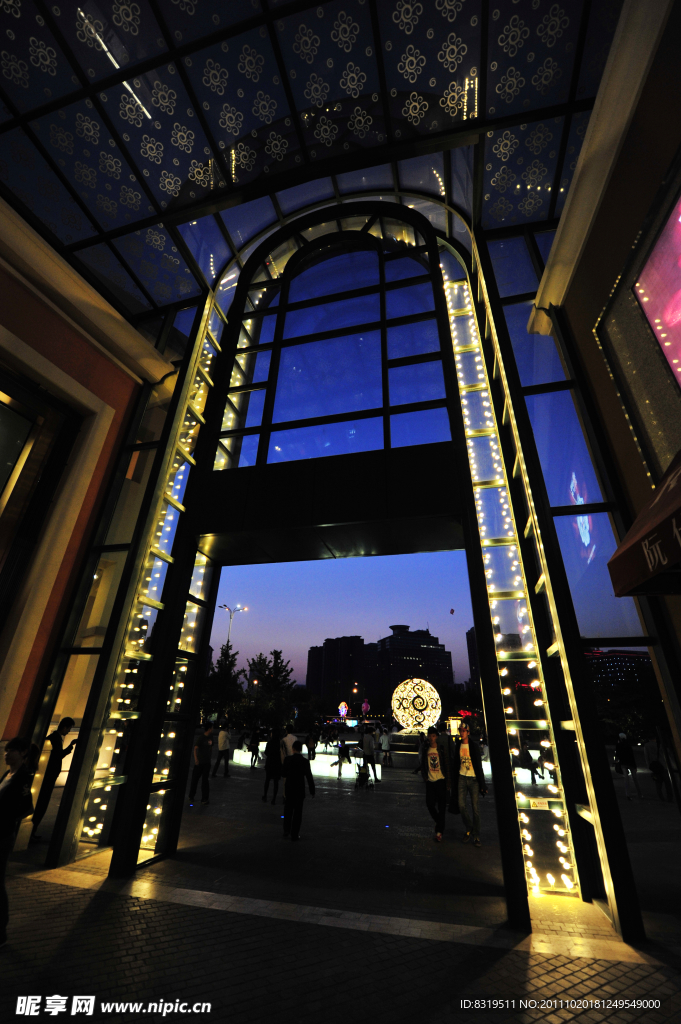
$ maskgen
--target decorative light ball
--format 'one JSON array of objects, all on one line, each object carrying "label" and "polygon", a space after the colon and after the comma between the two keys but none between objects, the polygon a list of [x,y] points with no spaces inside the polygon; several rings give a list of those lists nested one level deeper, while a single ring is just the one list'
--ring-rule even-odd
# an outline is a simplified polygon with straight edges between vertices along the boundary
[{"label": "decorative light ball", "polygon": [[404,681],[397,686],[392,697],[392,708],[393,716],[404,729],[413,729],[424,730],[435,725],[441,715],[441,703],[439,695],[434,686],[424,679],[412,678]]}]

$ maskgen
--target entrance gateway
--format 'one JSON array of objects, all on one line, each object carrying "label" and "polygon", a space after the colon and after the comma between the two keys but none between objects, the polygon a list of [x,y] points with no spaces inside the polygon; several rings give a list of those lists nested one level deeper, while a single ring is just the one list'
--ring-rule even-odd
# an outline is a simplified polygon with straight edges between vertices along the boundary
[{"label": "entrance gateway", "polygon": [[[126,875],[151,858],[173,853],[177,845],[191,744],[198,710],[198,676],[206,655],[221,566],[466,548],[509,920],[514,927],[529,928],[528,894],[562,893],[567,898],[599,899],[623,935],[635,939],[642,930],[617,810],[590,740],[594,720],[582,681],[574,677],[550,585],[552,569],[537,529],[532,486],[508,382],[507,356],[498,340],[477,249],[443,241],[419,212],[390,202],[352,201],[302,216],[269,236],[253,251],[238,279],[227,323],[212,294],[174,381],[152,393],[142,420],[154,434],[155,456],[141,472],[156,475],[157,488],[132,510],[125,486],[111,515],[133,516],[137,558],[116,600],[117,632],[93,669],[78,745],[48,852],[48,866],[65,863],[90,849],[112,844],[111,874]],[[543,753],[552,779],[543,800],[530,800],[512,769],[524,742]],[[68,676],[57,667],[43,707],[43,722],[51,719]],[[83,598],[78,615],[92,614],[93,601]],[[113,549],[104,569],[117,572]],[[131,464],[126,483],[141,468]]]}]

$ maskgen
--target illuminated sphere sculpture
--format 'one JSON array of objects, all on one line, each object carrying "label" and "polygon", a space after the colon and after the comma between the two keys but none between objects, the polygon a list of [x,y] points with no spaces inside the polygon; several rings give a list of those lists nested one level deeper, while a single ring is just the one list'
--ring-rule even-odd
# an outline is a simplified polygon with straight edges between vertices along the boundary
[{"label": "illuminated sphere sculpture", "polygon": [[392,714],[404,730],[424,730],[435,725],[441,715],[441,702],[437,690],[428,681],[417,678],[410,678],[399,684],[394,691],[392,698]]}]

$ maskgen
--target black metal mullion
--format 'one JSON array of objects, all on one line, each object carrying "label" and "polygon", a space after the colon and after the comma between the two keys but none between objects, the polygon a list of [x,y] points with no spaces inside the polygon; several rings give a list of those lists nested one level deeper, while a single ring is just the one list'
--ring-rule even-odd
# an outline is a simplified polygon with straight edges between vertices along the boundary
[{"label": "black metal mullion", "polygon": [[274,20],[269,20],[267,26],[270,41],[279,73],[280,78],[294,126],[294,130],[298,140],[300,152],[306,165],[310,163],[308,152],[300,122],[301,118],[296,106],[283,57],[275,29]]},{"label": "black metal mullion", "polygon": [[287,275],[282,282],[279,306],[277,312],[277,322],[275,326],[274,342],[268,375],[267,392],[264,404],[256,462],[256,465],[264,465],[267,461],[278,378],[281,354],[281,343],[288,305],[289,279]]},{"label": "black metal mullion", "polygon": [[563,133],[559,147],[548,213],[549,220],[554,217],[558,198],[561,178],[567,147],[569,135],[574,117],[574,106],[583,57],[587,31],[592,4],[590,0],[584,0],[576,44],[572,73],[567,102],[570,108],[569,116],[566,112],[563,128]]},{"label": "black metal mullion", "polygon": [[386,135],[390,142],[393,138],[392,118],[390,113],[387,84],[381,41],[380,22],[377,9],[376,0],[369,0],[369,8],[373,37],[373,47],[376,58],[376,64],[379,81],[379,95],[382,103]]}]

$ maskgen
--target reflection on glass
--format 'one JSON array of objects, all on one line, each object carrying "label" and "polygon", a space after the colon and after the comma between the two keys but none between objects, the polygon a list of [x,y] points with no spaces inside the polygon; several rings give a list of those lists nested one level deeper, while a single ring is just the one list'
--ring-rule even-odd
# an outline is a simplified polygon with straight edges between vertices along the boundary
[{"label": "reflection on glass", "polygon": [[550,231],[546,231],[535,233],[535,240],[538,246],[544,265],[548,262],[549,255],[556,233],[555,229]]},{"label": "reflection on glass", "polygon": [[252,317],[244,321],[244,325],[250,336],[247,344],[239,347],[247,347],[257,345],[263,345],[271,343],[274,338],[276,323],[276,313],[256,317]]},{"label": "reflection on glass", "polygon": [[145,572],[140,590],[140,596],[142,599],[147,598],[160,602],[162,601],[163,588],[168,568],[168,563],[158,557],[151,555],[145,568]]},{"label": "reflection on glass", "polygon": [[467,438],[467,444],[469,463],[473,482],[484,482],[496,480],[503,480],[503,465],[501,459],[500,447],[495,435]]},{"label": "reflection on glass", "polygon": [[126,473],[106,537],[105,544],[130,543],[137,523],[139,511],[150,475],[156,453],[154,449],[145,451],[136,451],[131,454]]},{"label": "reflection on glass", "polygon": [[534,304],[530,302],[504,306],[504,313],[522,386],[530,386],[565,380],[565,375],[555,342],[553,337],[527,333],[527,322]]},{"label": "reflection on glass", "polygon": [[554,521],[581,635],[591,637],[643,636],[645,632],[642,627],[632,598],[615,598],[607,564],[617,546],[607,512],[597,514],[554,517]]},{"label": "reflection on glass", "polygon": [[442,442],[451,440],[451,434],[447,410],[443,408],[418,411],[409,413],[395,414],[390,417],[391,447],[395,448]]},{"label": "reflection on glass", "polygon": [[380,407],[382,402],[380,331],[282,348],[277,385],[273,422],[295,420]]},{"label": "reflection on glass", "polygon": [[445,388],[442,365],[440,359],[434,361],[392,368],[388,370],[390,401],[390,405],[399,405],[440,399],[445,397]]},{"label": "reflection on glass", "polygon": [[[123,659],[116,675],[111,706],[111,715],[115,718],[124,719],[135,715],[143,681],[146,663],[138,658],[131,654]],[[109,764],[99,764],[100,768],[108,770]]]},{"label": "reflection on glass", "polygon": [[197,441],[200,428],[200,422],[188,406],[179,434],[178,441],[183,447],[188,454],[192,453]]},{"label": "reflection on glass", "polygon": [[236,463],[239,468],[246,467],[251,467],[256,464],[259,441],[259,434],[246,436],[240,439],[236,438],[230,442],[230,446],[234,454]]},{"label": "reflection on glass", "polygon": [[488,392],[486,391],[464,393],[461,401],[465,428],[469,430],[492,429],[494,425],[494,420],[490,398]]},{"label": "reflection on glass", "polygon": [[484,384],[486,377],[484,370],[482,354],[478,351],[470,352],[456,353],[455,360],[458,382],[461,387],[468,387],[476,385]]},{"label": "reflection on glass", "polygon": [[526,401],[544,477],[550,504],[556,506],[597,502],[603,500],[570,390],[540,395],[527,396]]},{"label": "reflection on glass", "polygon": [[197,372],[195,376],[189,391],[188,400],[199,413],[203,413],[209,391],[209,386],[200,372]]},{"label": "reflection on glass", "polygon": [[149,801],[141,838],[140,850],[138,856],[138,863],[142,862],[155,855],[159,846],[159,834],[164,807],[169,792],[165,790],[158,790],[149,794]]},{"label": "reflection on glass", "polygon": [[213,467],[214,471],[220,471],[231,467],[231,454],[226,442],[220,441],[217,448]]},{"label": "reflection on glass", "polygon": [[166,554],[170,554],[180,516],[180,512],[168,503],[163,501],[152,539],[152,543],[154,547]]},{"label": "reflection on glass", "polygon": [[182,505],[190,471],[190,465],[179,451],[177,451],[171,465],[170,472],[166,486],[166,493],[174,499]]},{"label": "reflection on glass", "polygon": [[100,647],[104,638],[127,555],[126,551],[104,553],[100,556],[94,572],[90,590],[77,632],[72,645],[80,647]]},{"label": "reflection on glass", "polygon": [[167,702],[167,712],[177,714],[181,713],[184,699],[185,691],[188,682],[192,676],[194,665],[182,659],[178,659],[175,664],[169,688],[169,694]]},{"label": "reflection on glass", "polygon": [[503,298],[508,296],[537,291],[537,276],[524,240],[522,236],[487,242],[500,297]]},{"label": "reflection on glass", "polygon": [[404,246],[413,246],[423,243],[421,237],[416,235],[413,228],[405,222],[387,217],[381,217],[384,241],[395,243]]},{"label": "reflection on glass", "polygon": [[82,828],[79,843],[103,847],[109,845],[111,829],[117,798],[121,790],[120,785],[108,785],[104,786],[100,784],[91,790],[90,794],[85,806]]},{"label": "reflection on glass", "polygon": [[142,604],[136,607],[131,620],[126,647],[131,654],[142,652],[149,653],[152,642],[152,636],[158,613],[158,609]]},{"label": "reflection on glass", "polygon": [[386,282],[392,282],[422,275],[428,273],[428,268],[424,261],[413,257],[405,257],[395,260],[385,261],[385,278]]},{"label": "reflection on glass", "polygon": [[201,352],[199,358],[199,366],[212,382],[212,368],[217,355],[216,350],[207,338],[205,338],[201,348]]},{"label": "reflection on glass", "polygon": [[261,426],[266,394],[265,390],[251,392],[246,395],[247,402],[246,409],[246,419],[245,426],[248,428]]},{"label": "reflection on glass", "polygon": [[436,319],[432,319],[410,324],[387,328],[387,347],[389,360],[440,351],[440,342]]},{"label": "reflection on glass", "polygon": [[171,776],[174,765],[174,756],[178,747],[177,723],[172,721],[164,721],[159,740],[159,747],[153,775],[153,783],[168,781]]},{"label": "reflection on glass", "polygon": [[199,552],[196,556],[189,592],[193,596],[200,599],[207,600],[208,593],[212,576],[212,564],[206,555]]},{"label": "reflection on glass", "polygon": [[507,491],[504,487],[475,487],[474,492],[480,535],[483,540],[510,537],[514,536],[512,517]]},{"label": "reflection on glass", "polygon": [[312,266],[308,266],[292,279],[289,288],[289,302],[296,302],[364,287],[379,284],[379,272],[378,255],[375,251],[355,250],[326,258]]},{"label": "reflection on glass", "polygon": [[[239,423],[239,416],[237,408],[229,398],[226,402],[222,423],[222,430],[224,431],[236,429]],[[240,394],[239,396],[230,396],[233,398],[241,398]]]},{"label": "reflection on glass", "polygon": [[292,187],[277,193],[277,199],[283,214],[287,215],[304,206],[327,199],[333,198],[334,194],[333,185],[330,178],[324,178]]},{"label": "reflection on glass", "polygon": [[377,322],[380,318],[380,299],[378,293],[345,300],[320,304],[287,313],[284,330],[284,338],[290,338],[367,323]]},{"label": "reflection on glass", "polygon": [[386,315],[388,319],[434,310],[434,300],[432,284],[428,281],[420,284],[405,287],[386,292]]},{"label": "reflection on glass", "polygon": [[205,614],[205,609],[192,601],[188,601],[186,605],[178,648],[191,653],[195,653],[200,639],[200,634],[203,621]]},{"label": "reflection on glass", "polygon": [[490,594],[501,591],[516,591],[523,586],[523,582],[517,546],[513,545],[506,545],[502,546],[484,548],[483,557],[488,590]]},{"label": "reflection on glass", "polygon": [[271,436],[267,462],[272,463],[322,457],[381,449],[384,445],[382,418],[377,417],[353,421],[298,428],[285,431],[274,431]]}]

